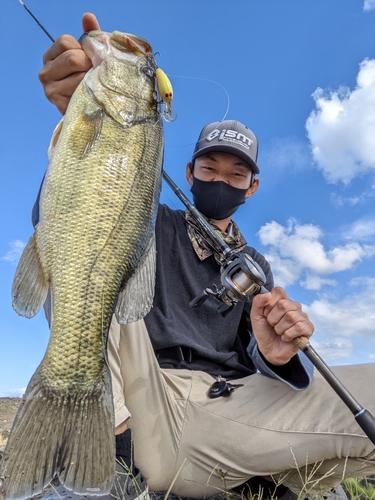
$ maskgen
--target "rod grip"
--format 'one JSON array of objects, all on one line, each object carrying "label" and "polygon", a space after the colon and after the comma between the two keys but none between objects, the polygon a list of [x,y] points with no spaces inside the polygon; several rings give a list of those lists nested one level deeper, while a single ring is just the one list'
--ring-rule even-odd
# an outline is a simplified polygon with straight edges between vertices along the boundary
[{"label": "rod grip", "polygon": [[308,338],[304,336],[301,336],[294,339],[293,338],[293,343],[301,350],[302,350],[309,344],[309,340]]}]

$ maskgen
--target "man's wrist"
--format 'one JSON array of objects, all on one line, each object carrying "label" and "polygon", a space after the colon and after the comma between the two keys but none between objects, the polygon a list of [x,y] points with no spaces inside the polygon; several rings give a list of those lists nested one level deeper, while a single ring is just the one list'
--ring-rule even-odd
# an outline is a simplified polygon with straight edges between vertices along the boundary
[{"label": "man's wrist", "polygon": [[265,356],[261,351],[258,345],[258,351],[263,361],[265,362],[267,366],[277,373],[280,371],[282,371],[283,368],[288,366],[290,362],[293,357],[286,361],[287,362],[279,363],[274,363],[268,360]]}]

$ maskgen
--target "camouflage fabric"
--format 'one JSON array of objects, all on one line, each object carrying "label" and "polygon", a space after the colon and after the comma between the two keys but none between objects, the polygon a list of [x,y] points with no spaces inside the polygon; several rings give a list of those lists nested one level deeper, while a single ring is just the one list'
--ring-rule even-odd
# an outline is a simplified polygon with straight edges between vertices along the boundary
[{"label": "camouflage fabric", "polygon": [[[196,253],[200,260],[202,261],[214,254],[215,258],[220,266],[222,263],[223,259],[219,253],[215,250],[217,246],[208,235],[206,235],[190,212],[186,209],[185,214],[185,218],[187,222],[187,230],[189,238]],[[246,245],[246,241],[239,229],[237,224],[232,220],[230,224],[230,233],[222,231],[220,228],[209,219],[207,219],[210,224],[217,233],[226,243],[231,249],[240,252]]]}]

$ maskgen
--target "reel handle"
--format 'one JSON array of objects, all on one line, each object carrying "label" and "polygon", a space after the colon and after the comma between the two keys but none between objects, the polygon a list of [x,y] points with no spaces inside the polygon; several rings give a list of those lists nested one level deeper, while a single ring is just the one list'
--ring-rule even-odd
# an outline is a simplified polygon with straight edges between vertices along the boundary
[{"label": "reel handle", "polygon": [[208,289],[205,289],[200,293],[193,299],[189,302],[189,306],[194,309],[198,308],[199,307],[208,299],[209,295],[207,291],[206,290]]}]

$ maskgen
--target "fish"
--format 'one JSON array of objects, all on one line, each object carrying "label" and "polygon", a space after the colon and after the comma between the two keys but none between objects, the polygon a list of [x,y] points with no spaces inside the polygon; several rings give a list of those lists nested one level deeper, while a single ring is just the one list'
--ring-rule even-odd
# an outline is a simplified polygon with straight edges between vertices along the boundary
[{"label": "fish", "polygon": [[155,279],[155,223],[161,187],[164,137],[155,76],[157,67],[150,44],[138,36],[117,31],[110,33],[98,30],[84,34],[80,40],[83,49],[92,61],[93,65],[73,94],[67,112],[53,133],[49,150],[49,162],[40,197],[40,219],[19,261],[12,287],[13,308],[20,314],[28,318],[35,316],[50,295],[51,312],[50,337],[44,357],[29,383],[11,431],[0,470],[0,499],[22,500],[40,493],[56,475],[64,486],[75,493],[102,496],[110,492],[115,473],[114,415],[110,374],[107,361],[106,346],[110,322],[114,313],[121,324],[143,319],[152,306]]}]

